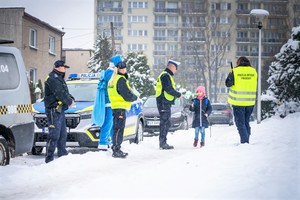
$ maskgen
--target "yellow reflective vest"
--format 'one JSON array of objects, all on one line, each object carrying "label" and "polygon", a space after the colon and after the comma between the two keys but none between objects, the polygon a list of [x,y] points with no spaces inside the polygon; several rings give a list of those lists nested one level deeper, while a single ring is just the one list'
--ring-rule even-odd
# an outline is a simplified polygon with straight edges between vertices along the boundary
[{"label": "yellow reflective vest", "polygon": [[[176,88],[175,83],[173,78],[170,74],[165,71],[164,71],[158,76],[156,86],[156,92],[155,96],[158,97],[161,95],[162,91],[162,86],[161,79],[160,79],[163,74],[167,74],[170,78],[172,86],[174,89],[175,90]],[[169,101],[173,101],[175,97],[165,91],[164,90],[164,94],[163,92],[165,98]]]},{"label": "yellow reflective vest", "polygon": [[127,87],[131,90],[131,88],[127,80],[124,75],[117,74],[114,79],[113,82],[112,86],[111,88],[108,83],[108,90],[109,101],[110,99],[112,109],[123,109],[130,110],[130,109],[132,102],[129,102],[127,101],[118,93],[117,88],[117,83],[120,78],[123,77],[125,78]]},{"label": "yellow reflective vest", "polygon": [[233,69],[234,79],[234,85],[231,86],[229,91],[228,102],[229,104],[237,106],[251,106],[255,105],[257,86],[257,73],[255,69],[253,67],[249,66],[240,66]]}]

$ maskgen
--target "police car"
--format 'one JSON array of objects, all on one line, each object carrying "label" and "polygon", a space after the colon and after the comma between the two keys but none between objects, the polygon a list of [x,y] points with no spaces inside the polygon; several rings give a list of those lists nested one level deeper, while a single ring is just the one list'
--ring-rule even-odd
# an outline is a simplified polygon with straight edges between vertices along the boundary
[{"label": "police car", "polygon": [[[93,73],[83,73],[81,74],[70,74],[68,82],[66,81],[70,93],[75,99],[75,105],[67,110],[65,111],[67,128],[68,135],[67,140],[67,147],[80,147],[97,148],[98,144],[101,127],[98,126],[92,123],[91,117],[99,80],[99,74]],[[142,110],[142,101],[139,99],[132,103],[131,109],[127,113],[126,126],[124,132],[124,140],[128,140],[132,143],[138,143],[143,140],[144,122],[144,118]],[[35,125],[35,136],[32,150],[32,154],[37,155],[41,154],[46,144],[48,132],[47,119],[45,112],[44,101],[33,104],[33,108]]]}]

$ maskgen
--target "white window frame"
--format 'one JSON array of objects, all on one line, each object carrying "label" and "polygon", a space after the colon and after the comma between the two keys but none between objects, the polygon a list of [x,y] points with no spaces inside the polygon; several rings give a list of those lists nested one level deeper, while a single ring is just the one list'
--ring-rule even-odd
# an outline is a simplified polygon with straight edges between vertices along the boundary
[{"label": "white window frame", "polygon": [[55,37],[51,36],[49,36],[49,53],[54,54],[55,54]]},{"label": "white window frame", "polygon": [[38,83],[37,82],[37,68],[32,67],[32,68],[29,69],[29,80],[34,84]]},{"label": "white window frame", "polygon": [[37,30],[31,28],[29,31],[29,46],[33,48],[37,48]]}]

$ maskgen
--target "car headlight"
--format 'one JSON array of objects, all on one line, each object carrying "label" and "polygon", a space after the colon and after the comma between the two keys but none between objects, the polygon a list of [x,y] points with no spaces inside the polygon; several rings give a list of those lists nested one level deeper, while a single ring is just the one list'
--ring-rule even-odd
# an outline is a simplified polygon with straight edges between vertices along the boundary
[{"label": "car headlight", "polygon": [[92,111],[87,111],[78,113],[79,115],[80,113],[81,119],[91,119],[92,113]]},{"label": "car headlight", "polygon": [[171,116],[171,118],[180,118],[181,116],[181,112],[175,112],[177,113],[173,113]]}]

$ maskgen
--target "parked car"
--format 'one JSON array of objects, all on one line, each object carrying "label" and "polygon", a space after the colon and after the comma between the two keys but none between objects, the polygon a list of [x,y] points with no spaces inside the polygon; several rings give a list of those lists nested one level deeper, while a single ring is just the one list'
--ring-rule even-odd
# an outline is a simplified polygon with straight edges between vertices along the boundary
[{"label": "parked car", "polygon": [[[10,162],[10,158],[17,156],[30,151],[32,147],[33,140],[34,122],[31,113],[31,103],[29,86],[25,67],[21,53],[16,47],[10,47],[0,46],[0,78],[1,82],[0,87],[0,165],[8,165]],[[13,43],[9,41],[0,40],[0,44],[5,43]]]},{"label": "parked car", "polygon": [[[175,100],[175,105],[172,105],[171,110],[171,126],[169,130],[171,132],[173,132],[177,130],[186,130],[191,127],[193,118],[193,114],[189,109],[189,103],[187,99],[183,97]],[[145,127],[144,131],[146,132],[151,133],[159,132],[160,118],[156,102],[156,97],[154,96],[149,96],[145,101],[143,105],[143,111],[145,119]]]},{"label": "parked car", "polygon": [[[67,143],[67,147],[82,147],[97,148],[100,134],[101,127],[98,126],[92,123],[91,117],[99,80],[98,74],[70,74],[71,79],[66,82],[70,93],[75,99],[75,106],[65,111],[66,115],[66,122],[68,130]],[[131,142],[138,143],[143,140],[144,119],[141,100],[137,100],[132,103],[131,109],[126,113],[127,115],[126,126],[124,132],[124,140],[128,140]],[[46,141],[48,133],[47,119],[45,112],[44,101],[33,104],[35,127],[35,136],[32,150],[32,154],[36,155],[41,154],[43,149],[46,145]]]},{"label": "parked car", "polygon": [[212,103],[212,112],[209,118],[210,125],[219,124],[227,124],[230,126],[234,124],[233,121],[233,115],[232,110],[229,104],[223,103]]}]

